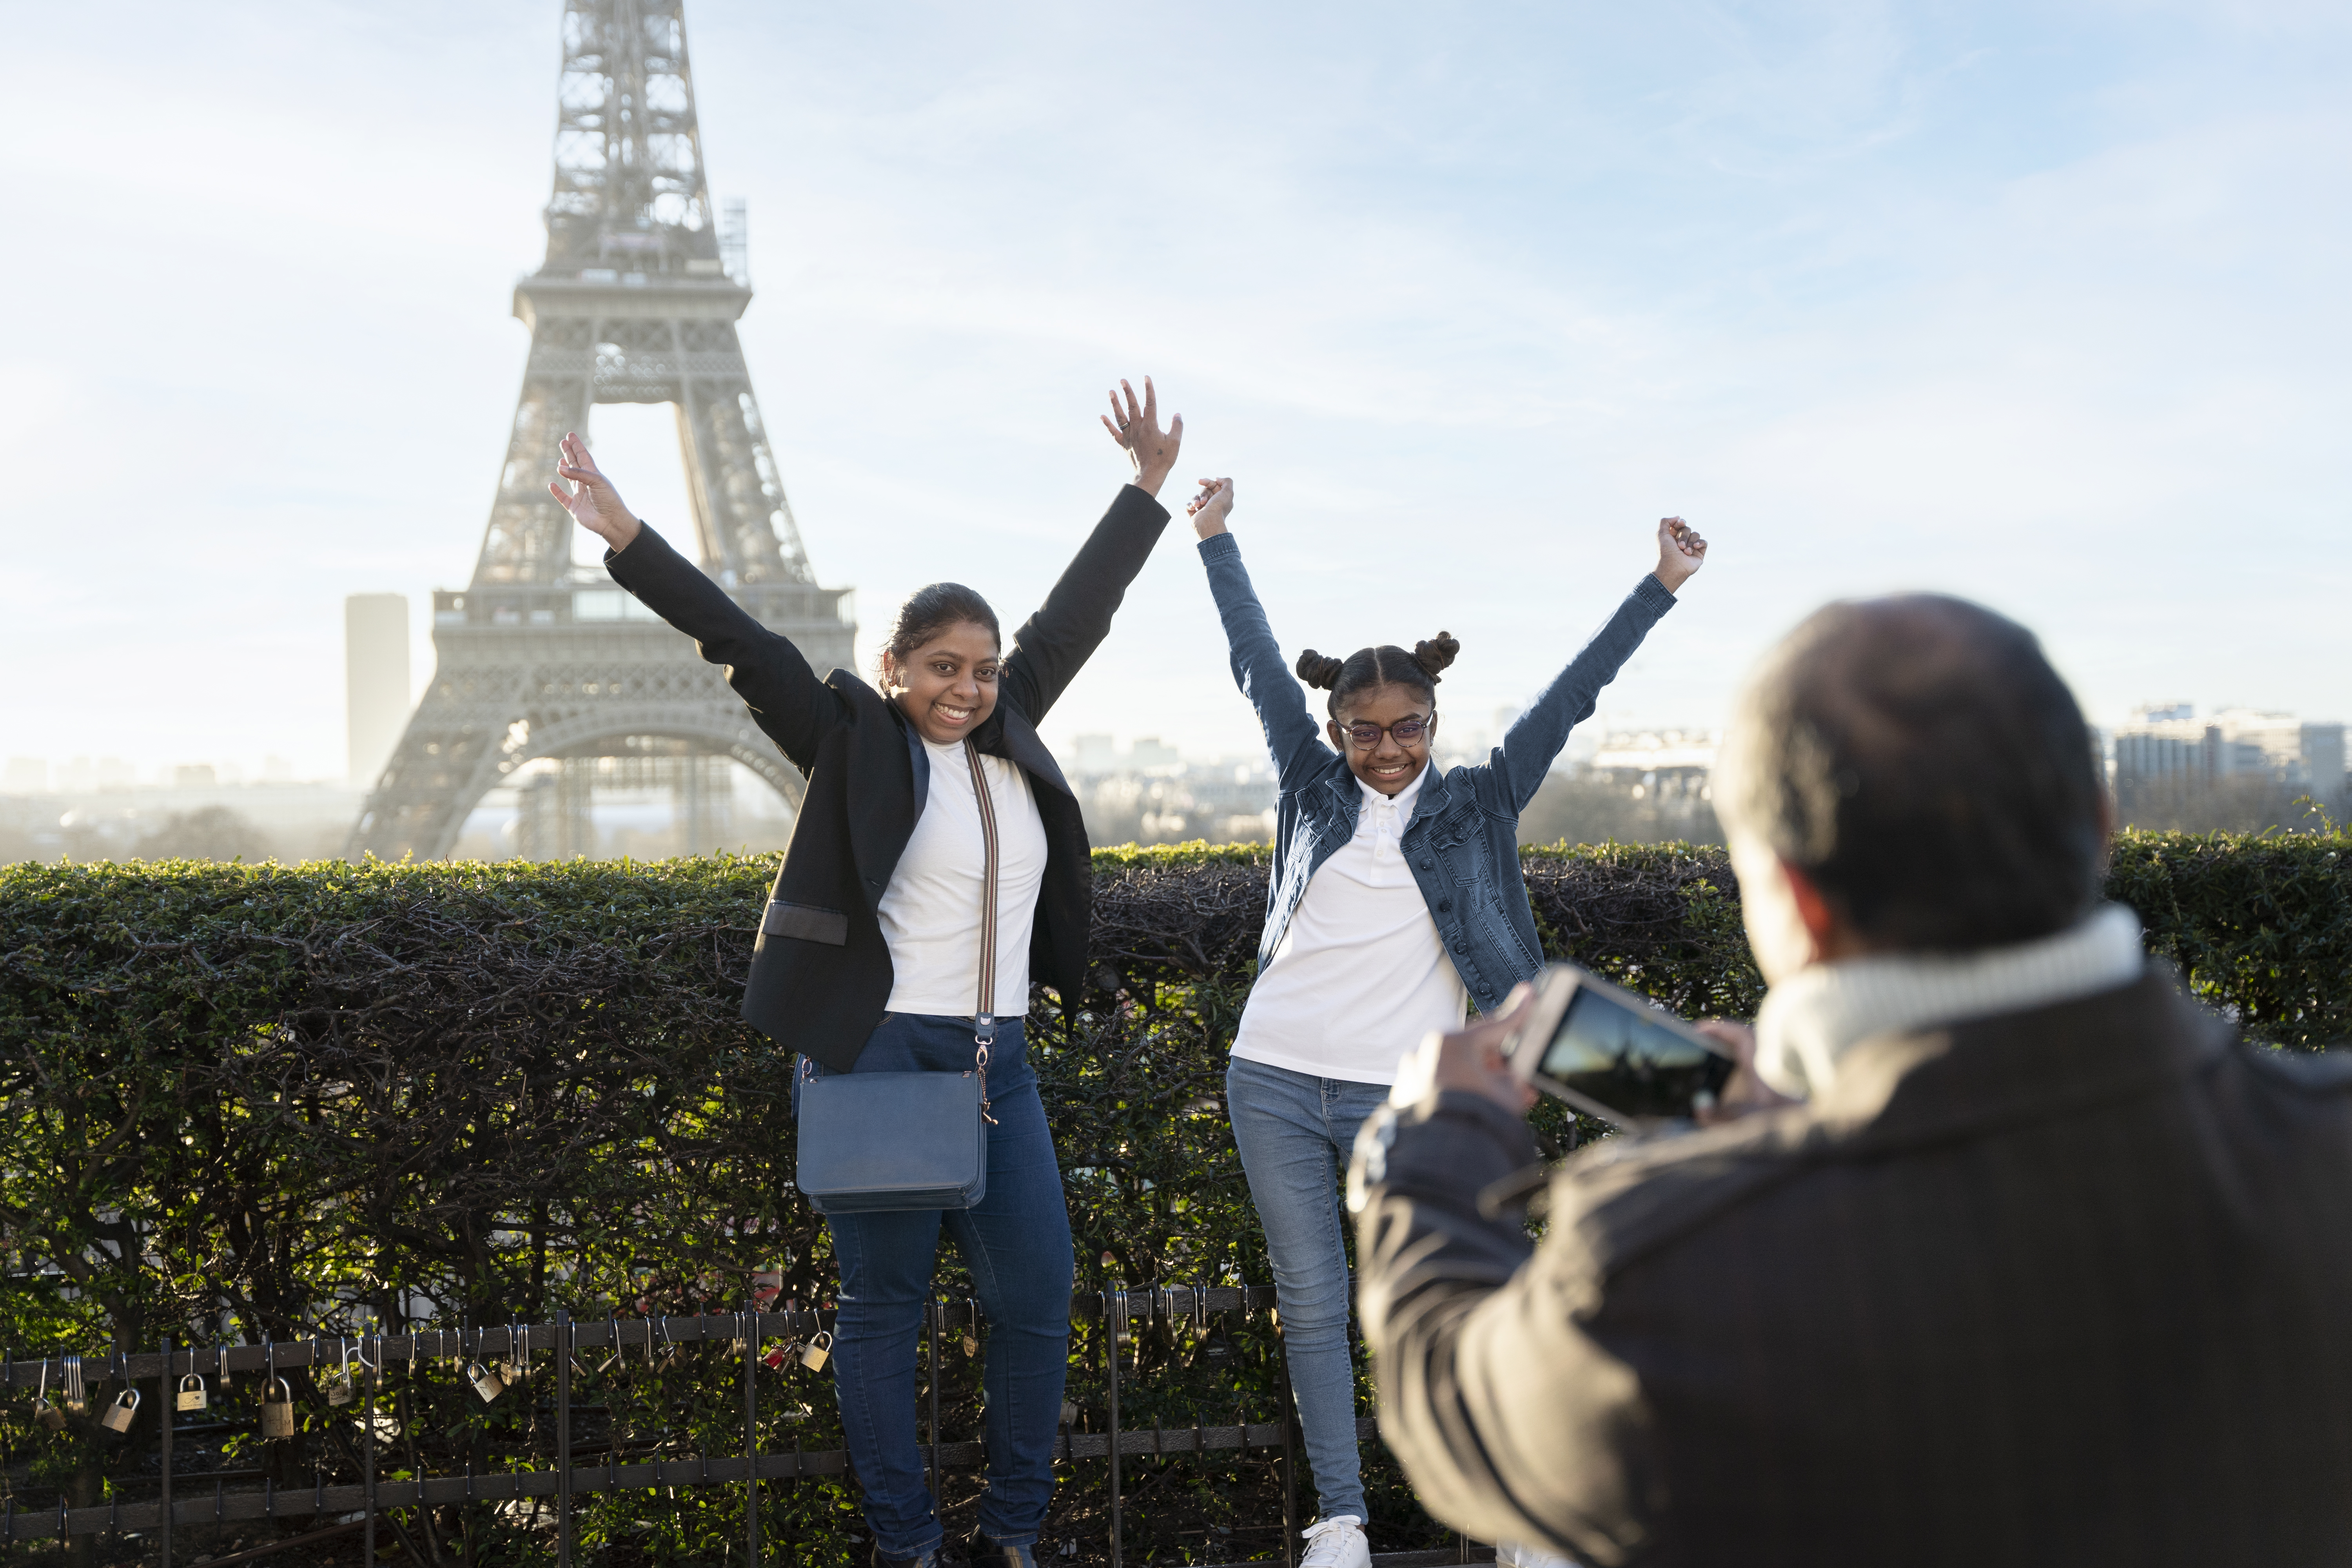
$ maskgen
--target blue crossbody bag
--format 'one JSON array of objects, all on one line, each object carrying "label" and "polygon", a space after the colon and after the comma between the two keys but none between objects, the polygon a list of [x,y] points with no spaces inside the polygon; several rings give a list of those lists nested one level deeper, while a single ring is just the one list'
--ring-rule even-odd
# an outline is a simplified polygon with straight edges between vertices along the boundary
[{"label": "blue crossbody bag", "polygon": [[799,1107],[796,1185],[819,1213],[832,1214],[971,1208],[984,1200],[987,1183],[987,1127],[992,1124],[985,1074],[999,1020],[993,1013],[999,855],[994,807],[978,754],[965,743],[982,832],[984,864],[974,1064],[963,1071],[840,1073],[817,1076],[813,1064],[804,1064]]}]

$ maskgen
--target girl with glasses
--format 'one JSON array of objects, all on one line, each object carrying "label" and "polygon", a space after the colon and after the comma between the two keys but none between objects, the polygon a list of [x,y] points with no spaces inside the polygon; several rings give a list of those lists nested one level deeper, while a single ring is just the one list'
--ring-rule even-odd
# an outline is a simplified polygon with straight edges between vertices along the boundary
[{"label": "girl with glasses", "polygon": [[794,1085],[832,1073],[963,1071],[974,1067],[984,946],[980,928],[993,836],[997,875],[993,993],[1012,1016],[996,1020],[986,1062],[985,1196],[970,1209],[841,1213],[826,1219],[842,1282],[830,1352],[836,1394],[878,1568],[934,1568],[944,1536],[917,1441],[916,1347],[944,1227],[969,1266],[988,1326],[983,1372],[989,1483],[965,1556],[975,1568],[1035,1568],[1034,1544],[1053,1490],[1052,1454],[1063,1398],[1074,1257],[1058,1164],[1021,1028],[1033,973],[1076,999],[1084,978],[1093,871],[1081,810],[1035,728],[1099,644],[1169,518],[1155,498],[1180,449],[1181,416],[1162,431],[1150,379],[1142,400],[1113,394],[1111,432],[1137,470],[1005,652],[992,609],[968,586],[937,582],[908,598],[887,640],[875,686],[840,668],[821,679],[788,639],[767,627],[627,510],[576,437],[564,437],[555,498],[610,546],[604,561],[614,579],[697,644],[743,699],[758,724],[808,778],[804,797],[754,944],[743,1016],[781,1047],[802,1054]]},{"label": "girl with glasses", "polygon": [[1359,1462],[1346,1258],[1338,1187],[1361,1121],[1386,1097],[1400,1058],[1430,1031],[1458,1029],[1468,1007],[1491,1012],[1544,962],[1519,868],[1516,825],[1567,740],[1706,556],[1706,542],[1676,517],[1659,522],[1657,568],[1640,580],[1606,625],[1527,708],[1486,763],[1440,772],[1430,765],[1438,721],[1434,688],[1460,647],[1444,631],[1413,647],[1367,647],[1342,659],[1307,650],[1295,664],[1297,679],[1330,694],[1318,727],[1271,630],[1228,528],[1234,482],[1216,479],[1189,506],[1238,684],[1256,710],[1277,775],[1277,828],[1259,970],[1231,1049],[1226,1102],[1276,1281],[1293,1389],[1320,1504],[1300,1568],[1364,1568],[1370,1561]]}]

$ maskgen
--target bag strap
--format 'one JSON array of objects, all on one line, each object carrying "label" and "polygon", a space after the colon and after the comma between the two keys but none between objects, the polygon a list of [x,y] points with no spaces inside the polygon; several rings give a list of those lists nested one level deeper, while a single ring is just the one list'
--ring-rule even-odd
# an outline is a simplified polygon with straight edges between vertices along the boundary
[{"label": "bag strap", "polygon": [[968,739],[964,744],[981,825],[984,850],[983,899],[980,931],[978,994],[975,1016],[976,1067],[980,1076],[982,1118],[993,1124],[986,1084],[986,1070],[997,1024],[993,1010],[996,964],[996,931],[999,895],[999,838],[992,800],[979,752]]}]

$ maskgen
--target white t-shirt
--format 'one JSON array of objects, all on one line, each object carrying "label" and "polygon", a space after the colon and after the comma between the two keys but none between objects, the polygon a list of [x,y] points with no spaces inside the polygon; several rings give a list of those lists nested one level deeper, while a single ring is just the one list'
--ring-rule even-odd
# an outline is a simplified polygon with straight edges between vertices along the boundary
[{"label": "white t-shirt", "polygon": [[1399,1059],[1431,1031],[1458,1029],[1466,1016],[1467,994],[1408,866],[1399,843],[1428,771],[1391,799],[1358,781],[1363,796],[1355,834],[1316,870],[1272,958],[1264,966],[1247,1001],[1231,1053],[1237,1057],[1321,1078],[1382,1084],[1393,1083]]},{"label": "white t-shirt", "polygon": [[[936,745],[925,739],[930,773],[924,808],[877,909],[895,974],[886,1008],[888,1012],[969,1017],[976,1012],[986,850],[964,744]],[[995,1013],[1018,1017],[1028,1010],[1030,945],[1035,906],[1047,860],[1047,840],[1030,782],[1019,765],[991,755],[980,757],[995,814],[999,846]]]}]

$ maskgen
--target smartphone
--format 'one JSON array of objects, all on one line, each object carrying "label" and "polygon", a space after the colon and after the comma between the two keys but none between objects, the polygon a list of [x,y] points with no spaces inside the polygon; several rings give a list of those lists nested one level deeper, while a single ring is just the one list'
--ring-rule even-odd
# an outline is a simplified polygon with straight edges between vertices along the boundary
[{"label": "smartphone", "polygon": [[1510,1068],[1520,1079],[1588,1114],[1634,1131],[1692,1118],[1714,1105],[1736,1064],[1725,1047],[1702,1035],[1686,1021],[1570,963],[1549,964],[1537,980],[1535,998],[1525,1019],[1500,1046]]}]

